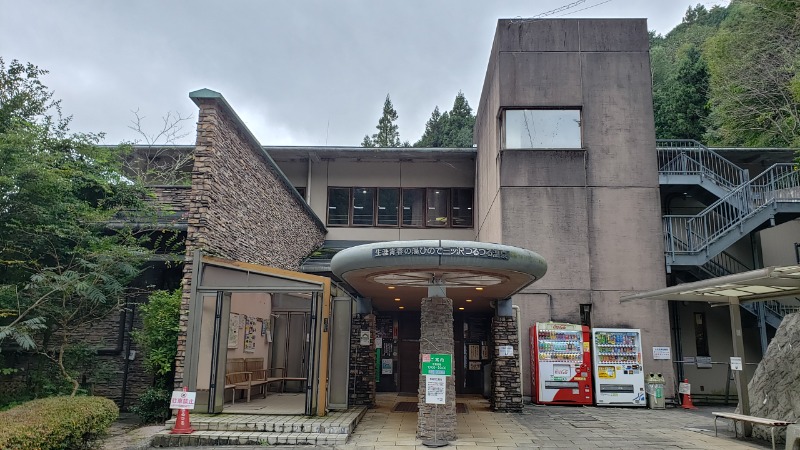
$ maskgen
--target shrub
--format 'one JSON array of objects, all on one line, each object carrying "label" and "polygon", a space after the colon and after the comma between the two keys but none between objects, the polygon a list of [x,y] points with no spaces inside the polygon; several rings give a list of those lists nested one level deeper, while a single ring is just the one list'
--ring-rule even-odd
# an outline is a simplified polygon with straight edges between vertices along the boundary
[{"label": "shrub", "polygon": [[173,291],[155,291],[149,297],[148,303],[141,307],[143,322],[142,330],[133,333],[134,338],[142,347],[144,354],[144,366],[148,373],[154,376],[154,384],[140,397],[138,401],[131,409],[145,423],[163,422],[169,418],[171,414],[169,407],[174,378],[174,365],[177,352],[177,340],[180,329],[179,325],[181,298],[182,291],[178,289]]},{"label": "shrub", "polygon": [[111,400],[100,397],[70,397],[62,396],[35,400],[23,404],[0,413],[0,421],[3,425],[0,429],[0,449],[31,450],[51,450],[87,448],[90,442],[103,434],[119,415],[118,407]]},{"label": "shrub", "polygon": [[158,387],[149,387],[139,398],[136,404],[130,407],[132,412],[136,414],[143,423],[158,423],[165,422],[171,415],[170,404],[172,393],[169,389]]}]

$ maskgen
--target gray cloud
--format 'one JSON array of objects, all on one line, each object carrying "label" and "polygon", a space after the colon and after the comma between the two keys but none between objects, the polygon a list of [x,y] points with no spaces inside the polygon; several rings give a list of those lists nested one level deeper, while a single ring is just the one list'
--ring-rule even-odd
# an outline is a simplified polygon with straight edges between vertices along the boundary
[{"label": "gray cloud", "polygon": [[[263,144],[330,145],[359,145],[364,134],[373,132],[386,94],[390,93],[398,114],[401,140],[417,141],[433,108],[449,109],[459,89],[476,109],[497,18],[528,17],[568,4],[568,0],[486,2],[477,0],[415,1],[239,1],[235,2],[193,1],[81,1],[59,2],[0,0],[0,56],[34,63],[52,72],[44,80],[64,102],[64,110],[74,115],[73,130],[106,132],[108,144],[136,137],[126,127],[135,108],[147,116],[146,127],[156,129],[161,115],[171,110],[196,116],[195,107],[188,98],[189,91],[205,87],[222,92]],[[623,0],[589,0],[575,9],[599,5],[565,17],[647,17],[650,28],[664,34],[679,22],[690,3]]]}]

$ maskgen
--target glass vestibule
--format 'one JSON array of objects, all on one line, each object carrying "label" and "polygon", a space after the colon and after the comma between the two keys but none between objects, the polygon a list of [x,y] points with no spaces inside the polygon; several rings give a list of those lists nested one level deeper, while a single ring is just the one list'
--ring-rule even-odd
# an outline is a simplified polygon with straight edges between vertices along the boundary
[{"label": "glass vestibule", "polygon": [[[225,376],[233,372],[248,372],[253,380],[258,376],[271,379],[249,389],[250,398],[259,400],[266,391],[296,391],[292,395],[299,398],[297,411],[287,413],[324,415],[328,407],[328,380],[334,378],[330,372],[331,366],[328,356],[332,339],[344,339],[327,329],[334,320],[331,314],[331,291],[341,296],[341,290],[332,287],[328,278],[200,255],[196,251],[192,279],[200,282],[190,286],[190,297],[185,356],[183,360],[183,385],[197,393],[196,408],[198,412],[218,413],[233,406],[231,401],[236,394],[235,408],[247,400],[246,380],[232,380]],[[275,352],[276,338],[281,340],[278,346],[283,347],[284,342],[290,344],[285,353],[291,356],[288,360]],[[280,330],[280,317],[286,317],[285,332],[299,334],[299,339]],[[350,317],[341,317],[342,322],[350,324]],[[239,389],[233,389],[232,384],[239,384]],[[349,340],[349,327],[346,331]]]}]

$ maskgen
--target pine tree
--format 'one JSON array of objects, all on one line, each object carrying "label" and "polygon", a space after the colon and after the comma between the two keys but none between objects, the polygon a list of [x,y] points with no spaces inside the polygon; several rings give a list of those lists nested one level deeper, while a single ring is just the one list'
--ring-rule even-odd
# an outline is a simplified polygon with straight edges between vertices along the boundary
[{"label": "pine tree", "polygon": [[431,117],[427,122],[423,136],[413,145],[416,147],[442,147],[444,140],[444,126],[448,117],[445,111],[444,119],[437,105],[431,115]]},{"label": "pine tree", "polygon": [[393,107],[389,94],[387,94],[384,104],[382,117],[380,118],[377,127],[378,133],[374,134],[370,138],[367,134],[362,142],[362,147],[400,147],[401,143],[399,136],[398,125],[395,123],[398,118],[397,113]]}]

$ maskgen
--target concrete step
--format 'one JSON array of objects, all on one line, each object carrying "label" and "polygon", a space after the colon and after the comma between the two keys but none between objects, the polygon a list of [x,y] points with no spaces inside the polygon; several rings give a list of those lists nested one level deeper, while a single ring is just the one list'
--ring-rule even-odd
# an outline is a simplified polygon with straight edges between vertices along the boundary
[{"label": "concrete step", "polygon": [[167,429],[154,436],[151,446],[156,447],[210,446],[223,445],[336,445],[346,444],[349,434],[300,433],[286,433],[239,431],[196,431],[191,434],[180,435],[176,434],[170,434]]},{"label": "concrete step", "polygon": [[187,435],[169,434],[175,423],[174,418],[166,422],[166,429],[154,436],[151,445],[155,447],[207,446],[214,445],[336,445],[346,443],[349,436],[366,413],[366,407],[355,407],[345,411],[331,412],[326,417],[275,415],[237,414],[190,414],[191,427],[196,431]]}]

